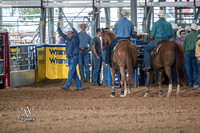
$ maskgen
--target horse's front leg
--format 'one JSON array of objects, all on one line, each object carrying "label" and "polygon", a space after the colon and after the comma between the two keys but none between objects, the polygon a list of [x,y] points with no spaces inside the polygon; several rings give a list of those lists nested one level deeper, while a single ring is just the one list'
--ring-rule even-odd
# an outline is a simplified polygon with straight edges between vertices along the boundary
[{"label": "horse's front leg", "polygon": [[122,87],[121,90],[122,93],[123,89],[125,89],[124,93],[125,94],[121,93],[120,97],[125,97],[126,96],[128,91],[127,92],[126,78],[125,72],[125,68],[121,67],[120,66],[120,70],[121,78],[120,83]]},{"label": "horse's front leg", "polygon": [[147,97],[149,94],[149,90],[150,76],[150,71],[147,71],[146,74],[147,81],[146,85],[146,89],[144,97]]},{"label": "horse's front leg", "polygon": [[158,78],[159,92],[159,97],[162,97],[162,72],[163,71],[159,70],[158,74]]},{"label": "horse's front leg", "polygon": [[168,77],[169,83],[168,92],[167,97],[171,97],[170,96],[172,92],[172,78],[171,67],[169,66],[165,66],[165,72]]},{"label": "horse's front leg", "polygon": [[111,97],[115,97],[115,72],[116,72],[115,68],[110,68],[111,75],[112,79],[112,88]]}]

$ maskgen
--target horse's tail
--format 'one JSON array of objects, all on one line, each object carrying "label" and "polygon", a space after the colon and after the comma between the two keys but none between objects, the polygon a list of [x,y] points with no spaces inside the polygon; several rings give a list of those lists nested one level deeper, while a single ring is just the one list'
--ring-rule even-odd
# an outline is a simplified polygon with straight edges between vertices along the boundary
[{"label": "horse's tail", "polygon": [[128,74],[129,76],[129,84],[130,86],[130,82],[131,84],[132,82],[135,87],[134,76],[134,68],[136,67],[137,59],[137,51],[135,45],[133,50],[133,48],[128,48],[129,53],[126,60]]},{"label": "horse's tail", "polygon": [[176,66],[177,76],[177,80],[179,76],[180,82],[181,83],[185,83],[185,76],[184,61],[184,51],[182,47],[176,42],[174,43],[176,43],[175,52]]}]

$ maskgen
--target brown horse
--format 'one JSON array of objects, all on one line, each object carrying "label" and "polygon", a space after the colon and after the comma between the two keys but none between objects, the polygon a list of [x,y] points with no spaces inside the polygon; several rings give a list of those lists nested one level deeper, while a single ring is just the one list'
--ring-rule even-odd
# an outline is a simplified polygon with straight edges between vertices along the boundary
[{"label": "brown horse", "polygon": [[[177,96],[179,96],[180,90],[180,85],[181,83],[185,83],[185,78],[184,59],[184,51],[180,44],[174,41],[162,41],[158,43],[158,44],[153,50],[153,51],[156,50],[159,52],[157,54],[153,56],[151,54],[151,63],[154,68],[158,70],[158,76],[159,92],[159,96],[162,97],[162,86],[161,88],[162,82],[162,71],[164,70],[169,80],[169,84],[167,97],[169,97],[171,95],[172,91],[172,74],[171,70],[173,65],[176,65],[177,77],[178,82],[177,89]],[[146,72],[147,78],[147,82],[146,86],[147,86],[145,95],[143,96],[146,97],[147,97],[149,93],[149,87],[150,71],[148,71]]]},{"label": "brown horse", "polygon": [[[136,66],[137,60],[137,50],[135,45],[130,41],[126,39],[122,39],[118,41],[118,43],[113,50],[112,55],[111,53],[110,70],[112,78],[112,92],[111,97],[115,96],[115,87],[114,89],[115,83],[115,73],[118,68],[120,70],[121,78],[120,83],[122,87],[121,90],[121,97],[125,97],[129,92],[130,94],[130,83],[134,83],[132,84],[135,85],[134,80],[134,67]],[[103,48],[106,49],[107,47],[116,37],[109,29],[102,29]],[[128,79],[129,85],[129,89],[127,89],[126,80],[125,69],[127,69],[128,70],[129,80]],[[125,85],[125,92],[123,89]]]}]

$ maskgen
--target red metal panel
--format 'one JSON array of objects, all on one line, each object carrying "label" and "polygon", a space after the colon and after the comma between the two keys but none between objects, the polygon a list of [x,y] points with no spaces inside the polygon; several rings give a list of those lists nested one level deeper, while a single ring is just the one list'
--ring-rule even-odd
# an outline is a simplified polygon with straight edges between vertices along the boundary
[{"label": "red metal panel", "polygon": [[3,76],[0,76],[0,78],[3,78],[4,80],[4,88],[6,88],[10,87],[10,73],[9,58],[9,51],[8,36],[8,32],[4,32],[6,33],[0,33],[3,37],[3,48],[4,52],[3,50],[4,58],[4,69]]}]

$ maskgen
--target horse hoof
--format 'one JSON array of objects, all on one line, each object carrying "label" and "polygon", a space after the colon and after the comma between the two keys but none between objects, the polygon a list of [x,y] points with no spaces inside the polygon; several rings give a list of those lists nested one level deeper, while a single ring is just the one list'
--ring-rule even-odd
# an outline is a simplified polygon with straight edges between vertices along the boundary
[{"label": "horse hoof", "polygon": [[127,94],[123,94],[123,96],[121,93],[120,97],[126,97]]},{"label": "horse hoof", "polygon": [[123,95],[123,93],[121,93],[120,97],[126,97],[127,95],[127,91],[125,91]]},{"label": "horse hoof", "polygon": [[159,97],[163,97],[162,93],[160,91],[159,93]]},{"label": "horse hoof", "polygon": [[144,97],[148,97],[148,94],[150,93],[145,93]]},{"label": "horse hoof", "polygon": [[180,93],[177,93],[176,96],[179,97],[180,97]]},{"label": "horse hoof", "polygon": [[132,91],[128,90],[128,94],[132,93],[130,92]]},{"label": "horse hoof", "polygon": [[112,92],[110,97],[115,97],[115,92]]}]

